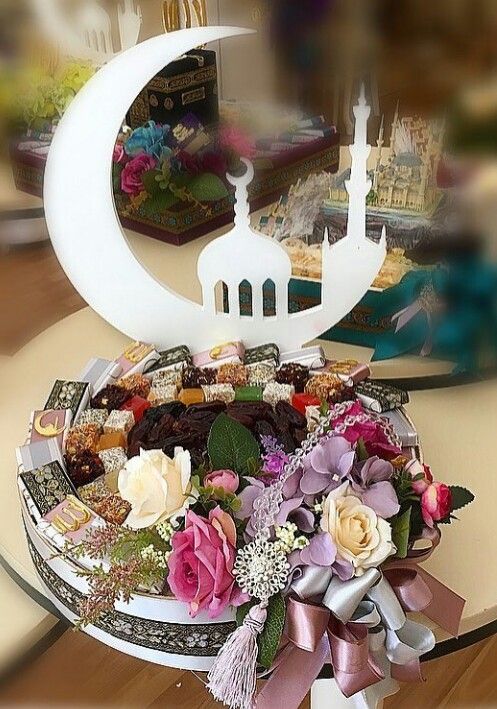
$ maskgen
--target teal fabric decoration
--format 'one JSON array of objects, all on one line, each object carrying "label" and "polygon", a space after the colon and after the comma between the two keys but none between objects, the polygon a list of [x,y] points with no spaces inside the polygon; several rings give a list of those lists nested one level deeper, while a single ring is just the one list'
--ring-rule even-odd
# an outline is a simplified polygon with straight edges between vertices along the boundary
[{"label": "teal fabric decoration", "polygon": [[385,291],[375,312],[375,318],[392,317],[392,330],[377,338],[373,360],[378,361],[410,353],[434,356],[455,362],[454,372],[476,372],[482,352],[490,352],[497,358],[497,266],[483,261],[479,256],[453,260],[433,270],[419,270],[408,273],[398,285]]}]

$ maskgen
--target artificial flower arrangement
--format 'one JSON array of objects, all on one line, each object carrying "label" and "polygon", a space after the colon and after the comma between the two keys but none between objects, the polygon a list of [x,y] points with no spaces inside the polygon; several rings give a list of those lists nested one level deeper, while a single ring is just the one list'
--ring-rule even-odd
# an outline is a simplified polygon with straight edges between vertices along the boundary
[{"label": "artificial flower arrangement", "polygon": [[[118,604],[130,602],[136,593],[147,593],[184,602],[192,619],[200,615],[214,621],[231,608],[237,608],[238,629],[226,640],[208,677],[213,696],[235,709],[249,709],[253,702],[257,669],[273,672],[258,697],[257,707],[297,706],[330,658],[339,687],[347,697],[391,678],[419,678],[419,657],[434,646],[434,635],[424,626],[407,619],[405,611],[421,611],[455,635],[465,602],[418,566],[439,544],[442,526],[456,520],[455,513],[474,499],[469,490],[437,481],[417,449],[401,441],[390,419],[372,411],[372,396],[364,396],[368,368],[353,361],[332,362],[319,358],[318,370],[291,358],[278,366],[279,354],[274,344],[257,348],[254,358],[238,342],[217,348],[209,367],[194,366],[185,347],[171,365],[171,354],[159,353],[155,365],[129,374],[99,390],[64,438],[66,473],[80,500],[102,520],[98,525],[90,524],[83,538],[63,552],[72,558],[93,559],[93,567],[78,571],[87,580],[90,591],[79,603],[80,626],[96,624]],[[79,390],[75,383],[57,382],[46,409],[66,408]],[[405,401],[398,389],[371,382],[375,393],[384,386],[389,401]],[[154,348],[144,348],[148,358]]]},{"label": "artificial flower arrangement", "polygon": [[76,95],[95,73],[95,67],[89,62],[72,60],[65,62],[61,62],[53,69],[49,71],[43,66],[22,67],[5,73],[3,77],[3,83],[0,92],[5,95],[6,111],[12,121],[16,124],[32,130],[43,128],[43,132],[47,133],[47,125],[57,122],[62,116]]},{"label": "artificial flower arrangement", "polygon": [[226,172],[234,170],[240,157],[253,158],[255,147],[253,143],[241,130],[223,125],[214,133],[207,132],[194,115],[190,112],[174,127],[150,121],[134,130],[119,136],[114,153],[113,169],[115,193],[125,195],[129,201],[126,210],[127,216],[139,210],[141,215],[151,219],[185,204],[199,208],[209,217],[212,213],[212,203],[227,198],[230,194],[225,178]]}]

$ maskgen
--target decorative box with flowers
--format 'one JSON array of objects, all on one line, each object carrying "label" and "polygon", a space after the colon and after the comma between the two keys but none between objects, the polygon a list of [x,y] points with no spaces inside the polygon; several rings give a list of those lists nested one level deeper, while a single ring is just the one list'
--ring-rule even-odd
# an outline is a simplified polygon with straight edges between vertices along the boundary
[{"label": "decorative box with flowers", "polygon": [[338,168],[339,137],[336,132],[303,145],[296,145],[275,158],[268,167],[267,160],[258,159],[256,145],[246,132],[239,127],[221,124],[217,130],[207,132],[193,114],[187,114],[177,126],[160,125],[151,121],[120,137],[114,156],[114,184],[116,205],[124,226],[167,242],[180,245],[231,222],[233,215],[234,191],[225,178],[227,169],[232,171],[239,157],[254,159],[258,179],[250,186],[249,195],[252,209],[258,209],[269,204],[283,194],[292,184],[314,172],[326,171],[335,172]]},{"label": "decorative box with flowers", "polygon": [[[435,644],[431,630],[405,616],[407,611],[420,611],[454,634],[465,602],[419,566],[439,545],[442,527],[455,520],[454,512],[474,499],[466,489],[439,483],[413,438],[405,438],[404,393],[368,379],[368,368],[354,361],[328,362],[320,354],[313,369],[306,365],[306,350],[291,358],[271,344],[245,351],[242,342],[215,347],[216,356],[201,369],[194,362],[206,362],[206,353],[192,356],[185,346],[159,353],[151,346],[136,343],[113,363],[94,359],[76,382],[57,382],[43,410],[35,415],[27,444],[18,450],[22,507],[31,554],[49,596],[64,615],[94,636],[123,651],[170,666],[209,671],[209,686],[214,695],[231,707],[247,709],[253,705],[257,671],[273,671],[257,697],[257,708],[297,707],[326,663],[331,662],[336,682],[347,697],[361,691],[373,707],[368,691],[382,692],[394,680],[420,677],[419,658]],[[364,390],[373,385],[378,399],[389,402],[388,413],[374,414]],[[45,414],[64,411],[72,422],[64,429],[44,424]],[[377,395],[383,386],[388,396]]]}]

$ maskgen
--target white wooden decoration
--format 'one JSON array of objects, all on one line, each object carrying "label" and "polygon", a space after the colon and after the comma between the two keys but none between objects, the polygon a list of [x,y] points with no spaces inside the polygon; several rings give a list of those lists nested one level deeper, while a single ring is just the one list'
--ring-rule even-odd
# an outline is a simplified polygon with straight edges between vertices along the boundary
[{"label": "white wooden decoration", "polygon": [[[203,305],[188,300],[155,279],[136,259],[123,234],[113,202],[111,173],[113,148],[125,113],[141,89],[165,65],[195,47],[221,39],[250,32],[239,28],[213,27],[187,29],[153,38],[121,54],[97,72],[71,104],[57,129],[47,163],[44,198],[47,223],[56,253],[69,278],[89,305],[111,324],[132,338],[165,347],[182,342],[197,350],[216,342],[242,340],[249,347],[271,340],[284,350],[295,350],[335,325],[359,302],[369,288],[382,265],[386,254],[385,231],[379,245],[366,238],[366,196],[370,189],[366,167],[370,149],[366,136],[370,110],[362,94],[354,111],[356,119],[355,143],[351,146],[352,168],[347,187],[350,196],[347,236],[330,246],[326,237],[322,249],[322,303],[308,311],[292,314],[288,313],[288,287],[291,274],[290,260],[282,247],[250,229],[247,186],[254,175],[251,164],[242,178],[228,178],[236,187],[236,218],[233,230],[208,245],[199,257],[198,271],[203,293]],[[263,317],[262,287],[267,278],[273,280],[276,293],[276,316]],[[252,285],[253,315],[241,317],[238,299],[238,284],[246,280]],[[214,290],[220,280],[229,288],[229,313],[216,312]]]}]

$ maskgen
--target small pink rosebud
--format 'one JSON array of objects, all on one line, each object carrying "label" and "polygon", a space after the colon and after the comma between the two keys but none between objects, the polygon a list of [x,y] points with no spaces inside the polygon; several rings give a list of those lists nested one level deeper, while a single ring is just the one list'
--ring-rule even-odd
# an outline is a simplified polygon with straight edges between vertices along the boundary
[{"label": "small pink rosebud", "polygon": [[429,466],[420,463],[417,459],[414,459],[407,464],[406,469],[411,475],[413,479],[422,473],[423,477],[412,481],[412,488],[415,493],[419,495],[422,495],[433,481],[433,475]]},{"label": "small pink rosebud", "polygon": [[452,509],[452,494],[450,488],[445,484],[438,482],[432,482],[422,494],[421,501],[422,516],[426,524],[430,527],[434,527],[434,522],[438,522],[448,517]]},{"label": "small pink rosebud", "polygon": [[204,487],[217,488],[223,489],[226,493],[235,494],[240,484],[239,477],[236,473],[230,470],[217,470],[219,471],[214,471],[205,476],[204,481]]}]

